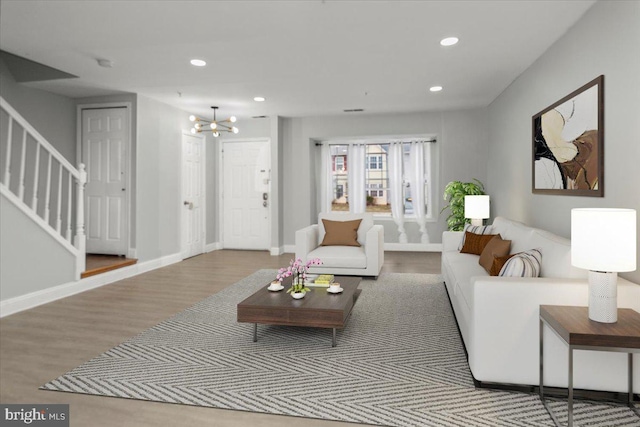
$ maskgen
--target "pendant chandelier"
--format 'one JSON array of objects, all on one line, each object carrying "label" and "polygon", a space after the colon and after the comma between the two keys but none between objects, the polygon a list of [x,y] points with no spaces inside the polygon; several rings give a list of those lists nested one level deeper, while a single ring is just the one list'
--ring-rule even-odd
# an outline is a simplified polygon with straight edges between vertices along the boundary
[{"label": "pendant chandelier", "polygon": [[220,132],[228,132],[236,134],[239,132],[238,128],[230,124],[237,122],[236,121],[236,117],[232,116],[227,119],[217,121],[216,116],[217,106],[210,106],[213,110],[213,120],[211,121],[192,115],[189,118],[190,121],[195,123],[190,133],[196,134],[207,130],[211,130],[214,137],[219,137]]}]

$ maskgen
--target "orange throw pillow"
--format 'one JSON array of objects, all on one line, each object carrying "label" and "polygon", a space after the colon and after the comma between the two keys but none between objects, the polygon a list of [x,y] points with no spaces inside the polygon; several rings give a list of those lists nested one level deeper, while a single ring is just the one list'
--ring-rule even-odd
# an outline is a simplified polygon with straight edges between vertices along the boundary
[{"label": "orange throw pillow", "polygon": [[488,243],[495,235],[481,235],[472,233],[467,231],[465,234],[465,240],[461,253],[467,253],[471,254],[480,255]]},{"label": "orange throw pillow", "polygon": [[493,237],[487,244],[480,255],[479,263],[489,274],[494,261],[494,257],[501,257],[509,255],[511,242],[510,240],[503,240],[499,234]]},{"label": "orange throw pillow", "polygon": [[357,239],[357,231],[362,220],[361,219],[348,221],[334,221],[323,219],[322,220],[325,230],[325,235],[321,244],[321,246],[361,246]]}]

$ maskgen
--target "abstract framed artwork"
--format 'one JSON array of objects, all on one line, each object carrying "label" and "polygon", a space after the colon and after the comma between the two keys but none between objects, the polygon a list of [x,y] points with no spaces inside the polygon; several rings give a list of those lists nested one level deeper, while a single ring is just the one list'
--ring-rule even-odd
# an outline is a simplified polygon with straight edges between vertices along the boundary
[{"label": "abstract framed artwork", "polygon": [[532,193],[545,194],[604,197],[604,76],[601,75],[532,117],[533,160],[532,169]]}]

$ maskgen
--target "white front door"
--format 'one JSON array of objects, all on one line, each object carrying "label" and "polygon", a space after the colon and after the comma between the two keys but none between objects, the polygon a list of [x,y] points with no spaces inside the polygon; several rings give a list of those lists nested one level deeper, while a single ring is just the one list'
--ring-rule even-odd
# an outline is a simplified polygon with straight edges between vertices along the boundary
[{"label": "white front door", "polygon": [[232,141],[223,143],[223,204],[224,208],[223,223],[223,248],[244,249],[268,249],[270,245],[270,178],[270,144],[268,139],[258,141]]},{"label": "white front door", "polygon": [[127,159],[129,143],[129,134],[128,112],[126,108],[106,108],[102,109],[82,109],[82,159],[87,171],[87,182],[85,191],[86,233],[86,253],[126,255],[128,246],[127,201]]},{"label": "white front door", "polygon": [[182,255],[183,259],[204,253],[205,237],[205,218],[204,214],[205,208],[204,185],[204,141],[203,137],[184,132],[182,138]]}]

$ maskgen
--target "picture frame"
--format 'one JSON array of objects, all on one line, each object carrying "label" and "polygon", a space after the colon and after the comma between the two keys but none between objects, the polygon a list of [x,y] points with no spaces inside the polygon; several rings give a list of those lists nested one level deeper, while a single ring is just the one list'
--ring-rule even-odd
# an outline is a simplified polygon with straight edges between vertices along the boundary
[{"label": "picture frame", "polygon": [[601,75],[538,113],[532,116],[532,193],[537,194],[597,197],[604,197],[604,75]]}]

